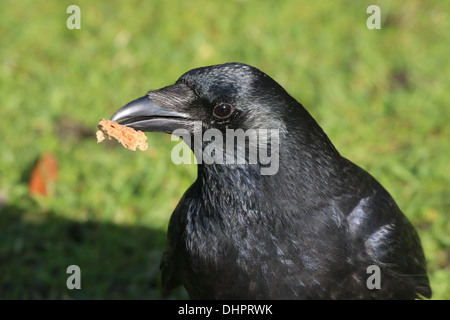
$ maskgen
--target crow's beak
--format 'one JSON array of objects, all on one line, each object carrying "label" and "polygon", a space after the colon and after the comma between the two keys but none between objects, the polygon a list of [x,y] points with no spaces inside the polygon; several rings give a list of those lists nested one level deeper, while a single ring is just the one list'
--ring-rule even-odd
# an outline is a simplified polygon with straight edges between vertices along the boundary
[{"label": "crow's beak", "polygon": [[188,114],[170,110],[161,106],[147,96],[143,96],[143,97],[136,99],[122,107],[114,113],[110,120],[139,130],[150,132],[162,132],[171,133],[177,129],[184,128],[188,125],[190,118]]}]

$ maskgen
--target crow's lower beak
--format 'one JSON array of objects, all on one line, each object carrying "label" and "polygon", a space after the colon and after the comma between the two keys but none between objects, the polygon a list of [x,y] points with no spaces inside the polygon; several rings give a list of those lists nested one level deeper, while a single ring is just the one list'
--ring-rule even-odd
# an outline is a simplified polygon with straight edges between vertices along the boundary
[{"label": "crow's lower beak", "polygon": [[143,97],[136,99],[122,107],[114,113],[110,120],[139,130],[150,132],[162,132],[171,133],[175,130],[181,128],[185,128],[190,117],[186,114],[167,109],[157,104],[147,96],[143,96]]}]

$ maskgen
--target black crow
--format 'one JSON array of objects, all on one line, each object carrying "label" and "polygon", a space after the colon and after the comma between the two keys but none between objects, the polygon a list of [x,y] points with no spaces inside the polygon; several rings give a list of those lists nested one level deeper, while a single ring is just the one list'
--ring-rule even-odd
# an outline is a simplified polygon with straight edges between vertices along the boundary
[{"label": "black crow", "polygon": [[[184,286],[192,299],[411,299],[431,296],[424,255],[417,232],[400,210],[388,192],[368,173],[340,155],[321,128],[301,104],[292,97],[276,82],[258,69],[242,63],[228,63],[194,69],[181,76],[175,84],[150,92],[119,109],[110,119],[142,131],[173,133],[177,128],[189,133],[188,137],[182,135],[186,143],[193,148],[196,134],[203,134],[212,128],[226,136],[227,131],[240,129],[246,133],[251,129],[257,132],[257,140],[252,139],[251,135],[245,136],[244,161],[219,161],[199,162],[197,180],[185,193],[171,217],[168,229],[168,246],[161,263],[163,288],[166,292],[180,285]],[[273,172],[262,173],[272,165],[259,160],[265,145],[266,153],[274,156]],[[237,149],[237,144],[222,148],[223,156],[212,154],[216,160]],[[200,151],[193,149],[197,157],[214,141],[203,139]],[[250,161],[250,148],[257,142],[257,161]],[[279,135],[271,135],[266,131],[265,138],[262,130],[272,130]]]}]

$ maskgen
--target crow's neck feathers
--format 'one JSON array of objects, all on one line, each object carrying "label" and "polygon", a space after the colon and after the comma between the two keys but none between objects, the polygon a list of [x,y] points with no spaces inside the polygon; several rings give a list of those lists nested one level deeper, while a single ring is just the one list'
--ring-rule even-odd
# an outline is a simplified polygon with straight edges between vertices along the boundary
[{"label": "crow's neck feathers", "polygon": [[[295,126],[284,128],[284,132],[280,133],[279,150],[279,171],[273,175],[261,175],[261,164],[228,165],[224,164],[198,164],[198,178],[196,182],[199,187],[199,201],[205,201],[205,207],[209,208],[209,212],[201,211],[209,218],[228,219],[230,215],[245,214],[249,208],[257,211],[261,208],[297,208],[299,201],[303,202],[307,209],[309,201],[319,194],[330,194],[337,191],[339,177],[342,173],[342,158],[317,123],[312,118],[302,127]],[[322,184],[315,184],[311,182],[321,178]],[[311,186],[317,186],[316,190]],[[289,202],[292,206],[286,206]]]},{"label": "crow's neck feathers", "polygon": [[[324,132],[304,107],[291,96],[275,81],[260,71],[249,66],[238,64],[231,64],[220,67],[223,71],[232,70],[212,78],[211,73],[215,72],[215,68],[201,68],[190,72],[182,76],[179,81],[187,85],[195,91],[197,95],[210,102],[222,100],[225,94],[232,95],[235,99],[230,103],[243,112],[230,124],[233,129],[256,129],[279,129],[279,171],[273,175],[261,175],[262,164],[229,165],[225,164],[199,164],[195,191],[197,194],[189,200],[195,202],[195,210],[189,210],[188,222],[197,226],[218,227],[232,231],[243,224],[261,223],[265,219],[284,219],[284,214],[289,215],[285,208],[296,212],[291,214],[307,214],[310,208],[317,205],[317,199],[332,198],[332,193],[339,192],[339,178],[342,173],[343,160]],[[263,212],[269,208],[274,212]],[[272,220],[267,226],[275,225]],[[319,178],[322,183],[314,183]],[[302,203],[301,212],[298,204]]]}]

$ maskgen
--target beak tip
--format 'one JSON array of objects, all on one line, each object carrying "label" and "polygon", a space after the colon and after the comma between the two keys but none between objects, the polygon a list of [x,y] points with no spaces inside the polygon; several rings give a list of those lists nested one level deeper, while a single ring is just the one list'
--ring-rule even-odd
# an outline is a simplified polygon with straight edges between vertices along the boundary
[{"label": "beak tip", "polygon": [[117,122],[118,122],[119,119],[120,121],[120,114],[119,116],[118,112],[116,112],[111,116],[110,121]]},{"label": "beak tip", "polygon": [[181,118],[186,119],[190,117],[187,114],[168,109],[160,105],[146,95],[130,102],[123,106],[119,109],[111,116],[110,120],[117,123],[130,126],[134,126],[138,123],[146,121],[150,121],[150,119],[173,118]]},{"label": "beak tip", "polygon": [[128,103],[119,109],[111,116],[110,120],[116,122],[135,116],[139,116],[147,114],[146,108],[153,103],[147,96],[143,96]]}]

